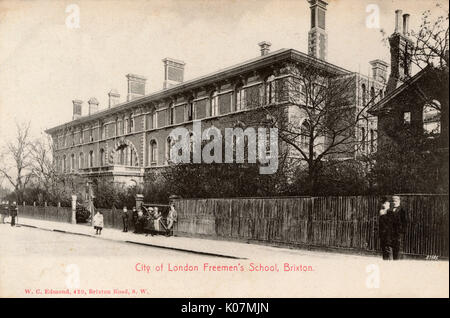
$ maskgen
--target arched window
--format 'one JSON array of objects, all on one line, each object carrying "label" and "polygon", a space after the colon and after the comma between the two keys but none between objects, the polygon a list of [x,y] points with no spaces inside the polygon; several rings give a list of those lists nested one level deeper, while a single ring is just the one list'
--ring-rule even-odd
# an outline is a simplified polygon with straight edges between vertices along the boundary
[{"label": "arched window", "polygon": [[84,142],[84,131],[83,127],[80,127],[80,136],[79,134],[80,138],[80,144]]},{"label": "arched window", "polygon": [[65,172],[67,171],[67,162],[66,155],[64,155],[63,158],[62,167],[62,171]]},{"label": "arched window", "polygon": [[424,133],[428,135],[437,135],[441,133],[441,105],[439,101],[435,100],[431,102],[426,104],[423,108],[423,125]]},{"label": "arched window", "polygon": [[71,154],[70,167],[70,171],[74,171],[75,169],[75,155],[73,154]]},{"label": "arched window", "polygon": [[85,154],[81,153],[79,155],[79,169],[83,169],[84,167],[84,155]]},{"label": "arched window", "polygon": [[309,148],[310,140],[310,127],[311,129],[309,122],[306,120],[304,120],[301,126],[300,131],[300,145],[301,147],[306,149]]},{"label": "arched window", "polygon": [[120,131],[119,120],[118,116],[117,118],[116,116],[115,123],[115,135],[118,136]]},{"label": "arched window", "polygon": [[89,140],[90,142],[94,141],[93,134],[93,128],[94,127],[90,126],[89,133]]},{"label": "arched window", "polygon": [[153,110],[151,117],[152,115],[152,129],[156,129],[157,127],[157,114],[156,110]]},{"label": "arched window", "polygon": [[88,167],[91,168],[94,166],[94,153],[92,149],[91,151],[89,151],[88,163]]},{"label": "arched window", "polygon": [[362,84],[361,88],[362,90],[362,105],[365,106],[366,104],[366,88],[365,84]]},{"label": "arched window", "polygon": [[174,142],[173,138],[169,136],[166,140],[166,158],[168,164],[171,160],[171,148]]},{"label": "arched window", "polygon": [[271,104],[276,102],[276,84],[275,77],[272,75],[268,77],[265,82],[265,98],[266,104]]},{"label": "arched window", "polygon": [[218,114],[218,92],[215,90],[211,92],[210,97],[210,106],[209,115],[212,116],[217,116]]},{"label": "arched window", "polygon": [[104,166],[104,160],[105,152],[103,148],[101,148],[99,152],[99,162],[100,166]]},{"label": "arched window", "polygon": [[381,88],[379,91],[379,99],[382,99],[384,97],[383,92],[383,91]]},{"label": "arched window", "polygon": [[374,103],[375,101],[375,90],[373,86],[372,86],[370,90],[370,93],[371,103]]},{"label": "arched window", "polygon": [[243,110],[245,107],[245,89],[244,89],[242,84],[238,84],[235,89],[235,109],[236,111]]},{"label": "arched window", "polygon": [[149,164],[152,165],[157,164],[158,150],[157,142],[156,140],[152,140],[150,141],[149,150]]}]

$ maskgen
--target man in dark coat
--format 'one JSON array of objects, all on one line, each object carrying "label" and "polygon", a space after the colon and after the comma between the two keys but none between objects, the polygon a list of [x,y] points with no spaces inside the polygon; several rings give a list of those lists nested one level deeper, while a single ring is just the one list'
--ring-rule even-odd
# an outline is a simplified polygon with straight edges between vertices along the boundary
[{"label": "man in dark coat", "polygon": [[18,208],[16,202],[12,202],[14,203],[10,206],[11,225],[11,226],[15,226],[15,220],[17,216],[18,212]]},{"label": "man in dark coat", "polygon": [[380,243],[382,254],[383,260],[391,260],[392,258],[393,245],[392,244],[392,234],[393,230],[391,213],[389,213],[390,205],[388,198],[384,197],[381,201],[381,208],[379,212],[379,233]]},{"label": "man in dark coat", "polygon": [[402,242],[404,234],[406,230],[407,218],[407,214],[405,209],[401,205],[401,200],[399,196],[393,196],[392,199],[393,206],[388,213],[392,220],[392,239],[393,259],[398,260],[401,258]]}]

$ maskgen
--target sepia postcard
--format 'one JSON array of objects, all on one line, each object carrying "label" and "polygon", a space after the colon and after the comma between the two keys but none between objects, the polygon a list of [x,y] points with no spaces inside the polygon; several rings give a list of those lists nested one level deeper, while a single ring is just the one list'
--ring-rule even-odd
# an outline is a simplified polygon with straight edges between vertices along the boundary
[{"label": "sepia postcard", "polygon": [[[257,299],[286,298],[449,298],[449,209],[448,186],[449,141],[449,2],[442,0],[79,0],[0,0],[0,298],[185,298],[172,309],[181,313],[271,313],[271,304]],[[209,306],[191,298],[244,299]]]}]

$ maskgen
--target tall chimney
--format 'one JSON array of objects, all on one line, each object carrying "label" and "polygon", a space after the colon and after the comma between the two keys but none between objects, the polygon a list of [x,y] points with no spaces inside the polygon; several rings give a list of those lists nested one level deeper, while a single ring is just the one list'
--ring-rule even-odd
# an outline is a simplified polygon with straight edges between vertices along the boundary
[{"label": "tall chimney", "polygon": [[394,33],[402,33],[401,16],[402,18],[402,10],[397,9],[395,12],[395,28]]},{"label": "tall chimney", "polygon": [[133,74],[128,74],[126,75],[128,83],[127,87],[128,87],[127,101],[130,101],[136,98],[140,97],[145,96],[145,90],[146,78],[142,76]]},{"label": "tall chimney", "polygon": [[118,90],[113,89],[108,93],[109,101],[108,107],[110,108],[118,104],[119,104],[120,100],[120,94],[116,91]]},{"label": "tall chimney", "polygon": [[410,15],[408,14],[403,14],[403,33],[405,36],[409,36],[409,19]]},{"label": "tall chimney", "polygon": [[166,58],[162,60],[164,64],[164,76],[163,89],[165,89],[183,82],[184,78],[184,71],[185,63],[182,61],[170,58]]},{"label": "tall chimney", "polygon": [[89,106],[88,111],[89,113],[87,114],[91,115],[97,112],[98,111],[98,107],[99,103],[97,99],[95,97],[91,97],[88,102]]},{"label": "tall chimney", "polygon": [[308,34],[308,54],[315,57],[323,60],[327,59],[328,40],[328,36],[326,30],[326,13],[328,2],[324,0],[307,0],[310,4],[311,18],[311,28]]},{"label": "tall chimney", "polygon": [[72,120],[75,120],[81,117],[82,115],[82,105],[83,101],[79,100],[72,100],[73,106],[73,115]]},{"label": "tall chimney", "polygon": [[372,73],[373,79],[377,81],[382,83],[386,83],[387,81],[387,69],[389,65],[389,64],[379,59],[374,60],[369,62],[371,64],[372,68]]},{"label": "tall chimney", "polygon": [[267,55],[270,51],[270,49],[271,43],[266,41],[263,41],[257,44],[260,46],[261,56]]},{"label": "tall chimney", "polygon": [[389,38],[391,60],[390,67],[391,68],[386,90],[388,93],[396,89],[410,77],[412,61],[411,60],[411,53],[415,43],[408,37],[409,29],[409,14],[403,14],[403,24],[402,21],[402,10],[395,10],[395,29],[393,34]]}]

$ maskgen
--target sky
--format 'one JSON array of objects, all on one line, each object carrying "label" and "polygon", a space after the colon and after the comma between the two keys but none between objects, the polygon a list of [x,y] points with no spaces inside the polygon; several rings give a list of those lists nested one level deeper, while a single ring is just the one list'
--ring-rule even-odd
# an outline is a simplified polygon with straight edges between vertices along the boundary
[{"label": "sky", "polygon": [[[155,0],[77,0],[64,1],[18,0],[10,1],[0,0],[0,146],[15,136],[15,122],[31,122],[31,136],[36,139],[43,134],[43,130],[71,120],[73,99],[83,99],[83,115],[87,114],[87,102],[90,97],[97,97],[100,110],[108,106],[107,93],[114,87],[121,95],[121,102],[126,99],[126,74],[132,73],[147,77],[147,94],[161,89],[163,82],[163,58],[169,57],[185,61],[185,81],[261,55],[257,43],[264,40],[272,43],[271,51],[283,48],[293,48],[307,53],[307,41],[310,24],[309,3],[305,0]],[[436,0],[329,0],[327,15],[328,49],[328,61],[349,70],[369,74],[371,60],[380,59],[390,62],[389,48],[382,40],[381,28],[389,35],[394,31],[394,10],[401,9],[410,15],[410,29],[419,26],[422,12],[427,9],[437,12],[434,4],[441,3],[448,11],[448,2]],[[379,28],[367,27],[366,18],[375,11],[366,12],[370,4],[375,4],[379,9]],[[71,3],[79,7],[79,28],[71,28],[65,23],[74,13],[66,10]]]}]

